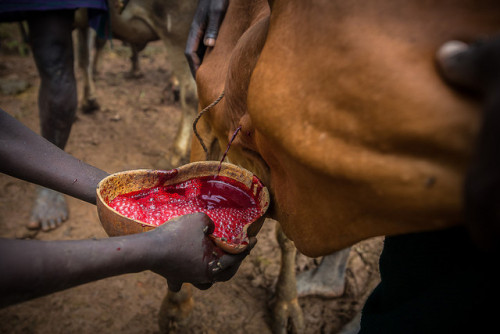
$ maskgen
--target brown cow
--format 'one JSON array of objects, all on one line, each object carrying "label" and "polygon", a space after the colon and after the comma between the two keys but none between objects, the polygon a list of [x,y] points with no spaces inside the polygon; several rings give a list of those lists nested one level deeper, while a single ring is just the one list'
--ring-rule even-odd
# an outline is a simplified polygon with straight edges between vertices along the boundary
[{"label": "brown cow", "polygon": [[[203,114],[198,125],[204,142],[212,151],[223,150],[237,127],[243,127],[229,151],[229,161],[251,170],[269,186],[274,200],[272,215],[301,252],[310,256],[326,255],[368,238],[383,235],[388,236],[381,262],[382,282],[368,302],[363,315],[365,329],[382,332],[454,332],[473,328],[475,316],[479,320],[478,327],[493,320],[480,313],[489,311],[486,296],[491,289],[487,266],[461,227],[465,221],[462,211],[462,184],[480,122],[479,102],[450,89],[440,77],[435,67],[435,53],[440,45],[450,39],[474,40],[500,30],[500,4],[496,1],[410,1],[384,0],[367,2],[326,0],[318,1],[267,1],[230,1],[215,48],[208,51],[196,75],[200,105],[203,109],[225,92],[224,98],[209,111]],[[194,159],[205,158],[200,146],[195,142],[191,152]],[[487,305],[479,311],[479,302]]]},{"label": "brown cow", "polygon": [[[174,140],[172,152],[168,154],[167,160],[170,166],[163,166],[172,168],[184,163],[188,162],[192,131],[192,123],[196,114],[197,106],[196,87],[191,75],[189,67],[184,55],[185,38],[188,34],[191,20],[195,11],[197,1],[193,0],[186,1],[154,0],[143,1],[135,0],[130,0],[121,13],[117,5],[117,0],[108,0],[113,38],[127,42],[131,45],[133,52],[131,75],[137,75],[137,53],[145,47],[148,42],[159,40],[163,41],[167,50],[173,74],[179,86],[179,99],[182,112],[179,128]],[[89,41],[94,41],[88,33],[88,26],[85,22],[85,13],[80,11],[77,15],[77,23],[79,34],[79,66],[83,74],[83,86],[82,109],[91,110],[99,108],[96,98],[93,80],[92,65],[89,61]]]}]

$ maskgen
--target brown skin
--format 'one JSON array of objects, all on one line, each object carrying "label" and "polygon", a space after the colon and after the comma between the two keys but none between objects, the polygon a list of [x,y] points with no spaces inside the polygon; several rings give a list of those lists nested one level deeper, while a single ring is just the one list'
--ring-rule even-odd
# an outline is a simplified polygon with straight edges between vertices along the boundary
[{"label": "brown skin", "polygon": [[[27,18],[30,34],[30,44],[41,81],[38,100],[41,130],[41,135],[59,148],[64,149],[66,145],[75,116],[77,105],[77,91],[73,65],[74,60],[72,38],[73,10],[60,10],[57,11],[31,12]],[[45,189],[39,192],[33,210],[31,220],[28,226],[32,228],[40,228],[45,231],[53,229],[60,225],[68,216],[68,210],[63,195]]]},{"label": "brown skin", "polygon": [[92,204],[96,204],[96,187],[99,181],[110,174],[95,167],[89,165],[75,158],[32,131],[4,111],[0,109],[0,154],[2,158],[0,162],[0,172],[4,173],[17,178],[59,191]]},{"label": "brown skin", "polygon": [[[209,288],[215,281],[226,281],[234,275],[240,264],[255,244],[256,240],[252,239],[247,250],[239,255],[229,255],[220,250],[207,235],[213,232],[214,224],[206,214],[197,213],[176,218],[149,232],[121,237],[116,237],[98,240],[58,241],[16,240],[0,239],[0,271],[5,274],[0,275],[0,307],[6,306],[107,277],[146,270],[151,270],[165,277],[171,291],[178,291],[184,282],[189,282],[201,289]],[[96,204],[96,189],[98,182],[109,174],[71,156],[36,134],[0,109],[0,171],[23,180],[42,185],[93,204]]]},{"label": "brown skin", "polygon": [[[258,21],[240,29],[255,11],[248,2],[231,1],[219,33],[216,46],[206,56],[196,75],[201,108],[215,100],[223,89],[226,94],[225,99],[205,116],[206,126],[223,148],[235,125],[243,124],[242,135],[233,144],[228,159],[251,170],[263,180],[273,193],[274,216],[301,252],[310,256],[326,255],[370,237],[440,229],[464,223],[463,214],[462,185],[480,123],[480,102],[457,93],[444,83],[435,68],[434,54],[441,44],[458,36],[471,40],[499,31],[500,7],[496,1],[444,1],[426,2],[393,0],[364,3],[337,1],[277,1],[273,2],[268,31],[264,30],[265,42],[253,70],[243,65],[239,50],[252,48],[242,42],[245,35]],[[248,93],[239,103],[246,107],[235,109],[229,103],[234,95],[241,94],[240,77],[249,78]],[[256,38],[246,40],[250,45]],[[263,11],[268,3],[262,3]]]},{"label": "brown skin", "polygon": [[229,0],[199,0],[191,25],[185,50],[185,54],[189,64],[193,77],[196,77],[196,73],[203,59],[206,48],[210,48],[214,47],[218,34],[220,26],[227,10],[229,4]]}]

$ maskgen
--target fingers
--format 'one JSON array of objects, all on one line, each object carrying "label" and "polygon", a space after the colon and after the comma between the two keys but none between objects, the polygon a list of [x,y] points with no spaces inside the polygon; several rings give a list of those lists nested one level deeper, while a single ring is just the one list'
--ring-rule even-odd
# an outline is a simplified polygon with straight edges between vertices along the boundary
[{"label": "fingers", "polygon": [[249,240],[249,244],[246,250],[244,251],[247,252],[247,256],[249,254],[252,249],[253,249],[257,242],[257,241],[256,237],[250,237]]},{"label": "fingers", "polygon": [[205,225],[203,228],[203,233],[204,231],[205,235],[209,235],[213,233],[215,229],[215,227],[214,223],[209,216],[204,213],[203,214],[204,216],[203,221]]},{"label": "fingers", "polygon": [[244,259],[248,256],[258,240],[254,237],[252,237],[247,248],[242,253],[234,255],[230,254],[226,254],[222,256],[211,264],[211,271],[213,278],[213,282],[220,281],[226,281],[233,277],[236,272]]},{"label": "fingers", "polygon": [[218,35],[219,28],[226,12],[228,4],[228,0],[211,0],[208,16],[208,22],[204,38],[204,43],[207,47],[211,47],[215,46],[215,41]]},{"label": "fingers", "polygon": [[196,72],[200,65],[201,64],[202,54],[200,58],[198,50],[200,49],[200,45],[203,34],[203,31],[201,26],[197,24],[193,24],[190,30],[185,50],[185,55],[189,65],[193,77],[195,77]]},{"label": "fingers", "polygon": [[498,87],[500,87],[500,38],[496,37],[479,41],[469,45],[456,41],[451,41],[444,44],[437,53],[437,63],[445,79],[452,84],[479,92],[483,99],[483,106],[482,123],[475,141],[475,148],[465,180],[464,193],[465,214],[469,229],[473,238],[481,248],[490,251],[498,251],[499,247],[500,233],[499,217],[497,208],[500,195],[498,191],[500,183],[500,148],[498,144],[500,129],[500,99],[498,95]]},{"label": "fingers", "polygon": [[451,41],[447,42],[440,47],[436,55],[437,63],[445,79],[452,84],[465,88],[483,92],[498,85],[500,74],[500,38],[497,37],[486,40],[481,40],[469,45],[459,41]]},{"label": "fingers", "polygon": [[193,224],[199,224],[202,226],[202,230],[205,235],[208,235],[213,233],[215,228],[215,226],[213,222],[209,216],[205,213],[201,212],[198,212],[184,216],[186,220]]},{"label": "fingers", "polygon": [[228,0],[201,0],[198,5],[190,30],[185,50],[185,55],[188,61],[192,75],[196,78],[196,72],[201,64],[206,48],[215,46],[215,41],[218,35],[220,25],[225,15],[229,3]]},{"label": "fingers", "polygon": [[192,74],[195,79],[196,75],[196,72],[201,64],[202,58],[203,60],[204,48],[202,42],[203,35],[206,28],[208,12],[210,4],[210,0],[200,0],[196,9],[190,29],[185,50],[185,55],[189,65]]}]

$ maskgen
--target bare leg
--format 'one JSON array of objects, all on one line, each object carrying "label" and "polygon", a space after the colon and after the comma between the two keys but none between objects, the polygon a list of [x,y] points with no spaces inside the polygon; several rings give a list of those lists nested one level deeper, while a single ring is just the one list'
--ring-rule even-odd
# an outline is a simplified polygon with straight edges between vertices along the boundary
[{"label": "bare leg", "polygon": [[[74,60],[72,38],[73,11],[50,11],[29,19],[30,41],[34,57],[41,81],[39,92],[38,103],[41,128],[41,135],[63,150],[66,145],[75,116],[77,105],[77,93],[73,64]],[[33,208],[31,221],[28,226],[35,228],[39,227],[43,230],[50,230],[60,225],[68,216],[68,210],[63,196],[50,190],[38,191],[38,197]]]},{"label": "bare leg", "polygon": [[131,69],[129,73],[128,72],[127,77],[133,79],[137,79],[143,77],[144,75],[141,70],[140,67],[139,57],[139,53],[145,48],[146,44],[139,45],[137,44],[131,44],[130,48],[132,53],[130,58],[131,62]]},{"label": "bare leg", "polygon": [[98,76],[100,72],[99,70],[102,56],[102,52],[106,44],[107,40],[96,36],[95,41],[95,52],[92,63],[92,72],[94,77]]},{"label": "bare leg", "polygon": [[323,257],[323,258],[319,266],[316,268],[302,273],[297,276],[297,292],[300,297],[309,296],[311,295],[332,298],[341,296],[344,292],[345,286],[345,277],[347,261],[350,253],[350,248],[345,249]]}]

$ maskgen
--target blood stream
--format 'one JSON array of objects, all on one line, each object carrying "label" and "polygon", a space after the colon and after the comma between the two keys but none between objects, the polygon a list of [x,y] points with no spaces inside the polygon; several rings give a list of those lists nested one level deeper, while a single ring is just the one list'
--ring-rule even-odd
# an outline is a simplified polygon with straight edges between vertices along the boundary
[{"label": "blood stream", "polygon": [[218,175],[192,179],[174,185],[160,186],[120,195],[115,198],[108,205],[124,216],[152,225],[157,226],[175,217],[197,212],[204,212],[214,221],[215,227],[214,236],[230,243],[237,244],[246,243],[243,227],[256,220],[262,213],[258,202],[249,191],[242,188],[236,180]]}]

